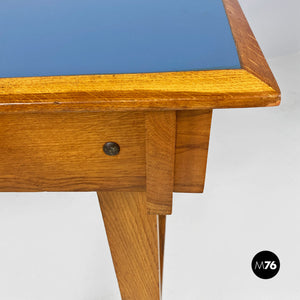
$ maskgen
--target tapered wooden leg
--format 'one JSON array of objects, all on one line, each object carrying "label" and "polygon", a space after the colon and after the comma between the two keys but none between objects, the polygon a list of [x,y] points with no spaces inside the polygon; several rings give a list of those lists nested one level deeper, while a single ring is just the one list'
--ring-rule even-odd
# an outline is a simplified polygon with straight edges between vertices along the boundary
[{"label": "tapered wooden leg", "polygon": [[161,281],[161,285],[162,287],[163,277],[163,273],[164,257],[165,239],[165,234],[166,220],[166,216],[164,215],[160,215],[159,218],[159,235],[160,253],[160,263]]},{"label": "tapered wooden leg", "polygon": [[161,280],[160,265],[161,249],[159,243],[160,239],[159,228],[159,215],[148,215],[146,207],[146,193],[142,192],[98,192],[98,196],[108,239],[121,294],[123,300],[157,300],[161,299]]}]

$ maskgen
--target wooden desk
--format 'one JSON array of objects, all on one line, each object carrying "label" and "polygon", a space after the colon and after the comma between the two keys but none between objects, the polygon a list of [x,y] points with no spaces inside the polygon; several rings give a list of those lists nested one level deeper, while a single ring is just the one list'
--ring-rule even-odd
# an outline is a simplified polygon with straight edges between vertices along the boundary
[{"label": "wooden desk", "polygon": [[123,299],[161,299],[164,242],[166,215],[172,213],[172,192],[203,192],[212,110],[219,108],[258,107],[280,105],[280,90],[236,0],[160,1],[115,0],[111,1],[82,0],[46,1],[31,0],[23,3],[10,1],[1,5],[0,26],[6,29],[1,35],[0,64],[0,191],[10,192],[39,191],[97,191],[121,293]]}]

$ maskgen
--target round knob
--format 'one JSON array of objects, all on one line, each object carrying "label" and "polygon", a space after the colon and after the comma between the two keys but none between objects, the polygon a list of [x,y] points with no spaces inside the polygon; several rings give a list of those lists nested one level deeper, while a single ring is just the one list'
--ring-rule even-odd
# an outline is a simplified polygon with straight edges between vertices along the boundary
[{"label": "round knob", "polygon": [[120,150],[120,147],[117,143],[113,142],[106,142],[103,146],[103,150],[105,154],[112,156],[119,154]]}]

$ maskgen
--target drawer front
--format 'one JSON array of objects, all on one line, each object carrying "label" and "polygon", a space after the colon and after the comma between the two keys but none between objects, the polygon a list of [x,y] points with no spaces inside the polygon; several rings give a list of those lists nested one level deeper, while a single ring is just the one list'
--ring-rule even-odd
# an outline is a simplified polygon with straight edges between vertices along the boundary
[{"label": "drawer front", "polygon": [[[12,114],[0,115],[0,191],[62,191],[131,190],[140,191],[145,190],[145,122],[144,113],[140,112],[121,113],[113,112],[89,113],[42,113]],[[104,153],[103,146],[107,142],[116,142],[120,147],[119,155],[111,156]]]}]

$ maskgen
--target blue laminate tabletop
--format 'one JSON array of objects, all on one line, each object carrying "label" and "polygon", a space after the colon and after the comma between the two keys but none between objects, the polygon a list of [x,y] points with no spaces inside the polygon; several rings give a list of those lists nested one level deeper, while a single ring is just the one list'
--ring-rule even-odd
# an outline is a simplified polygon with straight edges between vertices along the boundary
[{"label": "blue laminate tabletop", "polygon": [[241,68],[236,48],[224,8],[222,0],[38,0],[10,0],[1,2],[0,9],[0,77],[18,77],[64,75],[131,73],[138,73],[222,69],[232,69]]}]

